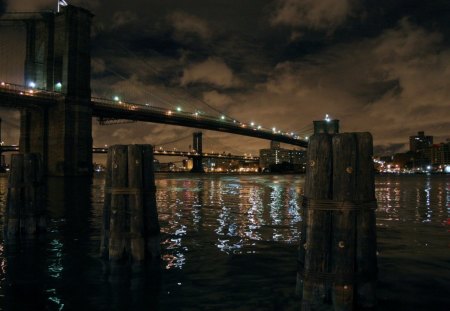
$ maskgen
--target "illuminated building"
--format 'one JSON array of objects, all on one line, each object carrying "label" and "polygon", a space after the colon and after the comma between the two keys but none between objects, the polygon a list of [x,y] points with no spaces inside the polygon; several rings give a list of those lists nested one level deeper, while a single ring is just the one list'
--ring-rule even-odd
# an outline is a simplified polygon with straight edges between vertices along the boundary
[{"label": "illuminated building", "polygon": [[306,162],[306,151],[300,150],[293,150],[281,148],[279,142],[274,142],[272,141],[269,149],[260,149],[260,161],[259,165],[262,171],[272,171],[276,170],[278,171],[282,170],[297,171],[301,172],[304,171]]}]

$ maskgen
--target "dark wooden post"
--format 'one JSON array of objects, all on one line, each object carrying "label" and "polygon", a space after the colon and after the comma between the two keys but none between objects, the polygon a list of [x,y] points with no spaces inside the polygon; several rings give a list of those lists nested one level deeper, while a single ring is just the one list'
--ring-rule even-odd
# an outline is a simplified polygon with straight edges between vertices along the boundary
[{"label": "dark wooden post", "polygon": [[[376,255],[375,212],[376,205],[374,187],[374,177],[372,155],[372,138],[370,133],[349,133],[329,135],[324,133],[312,135],[308,151],[308,165],[304,191],[303,210],[306,227],[303,231],[300,248],[303,244],[305,250],[299,252],[299,268],[297,289],[302,291],[302,310],[345,310],[370,309],[375,307],[375,293],[377,269]],[[303,236],[305,231],[306,240]]]},{"label": "dark wooden post", "polygon": [[9,178],[9,184],[7,198],[6,214],[5,221],[5,237],[14,237],[20,233],[20,210],[23,203],[23,190],[22,186],[23,176],[23,160],[24,154],[13,154],[11,157],[11,168]]},{"label": "dark wooden post", "polygon": [[105,181],[104,194],[104,202],[102,222],[103,224],[101,242],[101,257],[107,258],[109,254],[110,225],[111,201],[112,165],[112,153],[108,149],[107,157]]},{"label": "dark wooden post", "polygon": [[108,155],[107,172],[105,186],[105,197],[103,219],[103,229],[101,251],[102,255],[114,261],[131,259],[135,262],[141,262],[149,258],[159,257],[160,253],[159,246],[159,226],[156,206],[155,187],[153,168],[153,148],[149,145],[116,145],[109,148]]},{"label": "dark wooden post", "polygon": [[331,246],[332,260],[331,272],[335,273],[332,295],[334,310],[353,310],[355,266],[356,243],[356,210],[352,206],[348,206],[343,202],[352,202],[356,194],[357,154],[357,144],[355,135],[351,133],[344,133],[333,136],[333,199],[336,203],[336,209],[333,213],[332,226],[332,242]]},{"label": "dark wooden post", "polygon": [[41,231],[46,231],[46,219],[44,203],[44,191],[42,158],[37,154],[16,154],[11,156],[11,170],[9,178],[9,189],[7,198],[7,202],[5,222],[5,236],[12,237],[21,234],[27,234],[31,235]]},{"label": "dark wooden post", "polygon": [[143,163],[143,170],[145,178],[143,180],[143,197],[144,211],[143,215],[144,221],[144,228],[146,248],[146,255],[157,259],[160,255],[160,229],[157,210],[155,181],[154,168],[154,162],[153,147],[150,145],[142,145]]},{"label": "dark wooden post", "polygon": [[377,207],[375,195],[375,172],[373,168],[373,142],[371,133],[366,132],[364,133],[356,133],[358,148],[358,164],[356,176],[356,188],[354,201],[363,203],[356,216],[356,220],[357,224],[356,229],[356,272],[359,277],[356,282],[357,286],[357,306],[368,309],[376,307],[376,287],[378,270],[377,267],[377,261],[376,218],[375,211]]},{"label": "dark wooden post", "polygon": [[107,169],[111,169],[111,189],[108,190],[111,192],[111,199],[109,227],[110,228],[109,251],[109,258],[115,260],[126,259],[124,258],[130,255],[129,248],[127,241],[129,237],[129,209],[127,199],[128,194],[126,191],[128,184],[128,175],[127,146],[121,145],[116,145],[109,148],[108,152],[112,152],[112,167]]},{"label": "dark wooden post", "polygon": [[309,208],[309,200],[327,200],[331,198],[332,192],[332,159],[331,136],[327,134],[316,134],[311,137],[308,147],[308,166],[304,191],[302,230],[302,236],[299,251],[298,291],[302,291],[302,304],[304,311],[314,306],[321,304],[329,298],[328,288],[321,278],[317,278],[318,273],[323,274],[328,272],[329,264],[330,215],[328,211]]}]

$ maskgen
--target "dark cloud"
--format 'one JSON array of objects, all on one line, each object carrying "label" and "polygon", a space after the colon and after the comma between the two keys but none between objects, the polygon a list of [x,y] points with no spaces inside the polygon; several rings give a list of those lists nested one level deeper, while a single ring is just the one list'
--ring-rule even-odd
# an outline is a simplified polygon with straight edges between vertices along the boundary
[{"label": "dark cloud", "polygon": [[399,144],[395,144],[379,145],[375,146],[374,150],[374,154],[382,156],[388,155],[387,156],[402,152],[408,147],[409,149],[409,144],[405,143],[404,144],[400,143]]},{"label": "dark cloud", "polygon": [[[244,122],[255,122],[267,128],[276,127],[286,131],[296,131],[304,135],[310,135],[312,121],[328,114],[341,120],[342,131],[371,131],[379,153],[396,152],[406,149],[409,136],[421,130],[441,141],[450,136],[450,87],[450,2],[443,0],[342,0],[249,0],[237,2],[226,0],[161,1],[110,1],[105,6],[99,1],[68,0],[73,5],[85,5],[94,12],[95,33],[92,44],[92,90],[95,95],[110,98],[116,93],[126,100],[156,105],[170,109],[180,105],[186,110],[201,110],[214,115],[224,113]],[[157,143],[176,138],[194,130],[164,125],[139,123],[99,126],[94,121],[94,141],[96,145],[138,142]],[[206,131],[207,147],[227,148],[250,153],[268,145],[267,141]],[[8,9],[31,10],[54,8],[56,1],[15,1],[8,1]],[[17,129],[7,125],[6,138],[17,140]],[[24,67],[19,57],[12,57],[18,61],[11,68]],[[23,76],[18,69],[11,79],[21,80]],[[185,149],[191,138],[174,146]],[[19,121],[15,112],[10,118],[10,124]],[[0,75],[13,76],[2,69]],[[2,119],[9,113],[1,111]]]}]

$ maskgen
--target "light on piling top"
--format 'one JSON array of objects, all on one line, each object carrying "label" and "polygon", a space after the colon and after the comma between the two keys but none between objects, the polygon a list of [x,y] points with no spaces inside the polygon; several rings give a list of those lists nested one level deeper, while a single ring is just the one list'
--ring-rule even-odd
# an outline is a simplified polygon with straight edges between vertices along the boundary
[{"label": "light on piling top", "polygon": [[331,119],[328,114],[326,114],[324,120],[328,122],[332,121],[331,120]]}]

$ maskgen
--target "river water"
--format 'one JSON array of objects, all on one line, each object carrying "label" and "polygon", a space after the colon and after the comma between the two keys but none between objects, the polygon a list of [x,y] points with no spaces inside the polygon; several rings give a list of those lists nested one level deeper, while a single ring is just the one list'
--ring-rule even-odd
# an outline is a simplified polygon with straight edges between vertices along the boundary
[{"label": "river water", "polygon": [[[0,252],[0,310],[299,310],[299,300],[294,294],[296,274],[296,257],[301,225],[300,204],[304,177],[300,175],[222,175],[156,174],[157,200],[162,234],[161,239],[162,258],[160,263],[143,267],[112,267],[99,258],[100,235],[104,179],[99,176],[94,178],[92,184],[83,180],[64,181],[60,179],[48,180],[51,191],[48,196],[49,231],[38,238],[6,244],[1,237]],[[391,176],[376,177],[378,251],[379,255],[378,310],[450,310],[450,176]],[[7,179],[0,176],[0,209],[2,216],[5,207]]]}]

